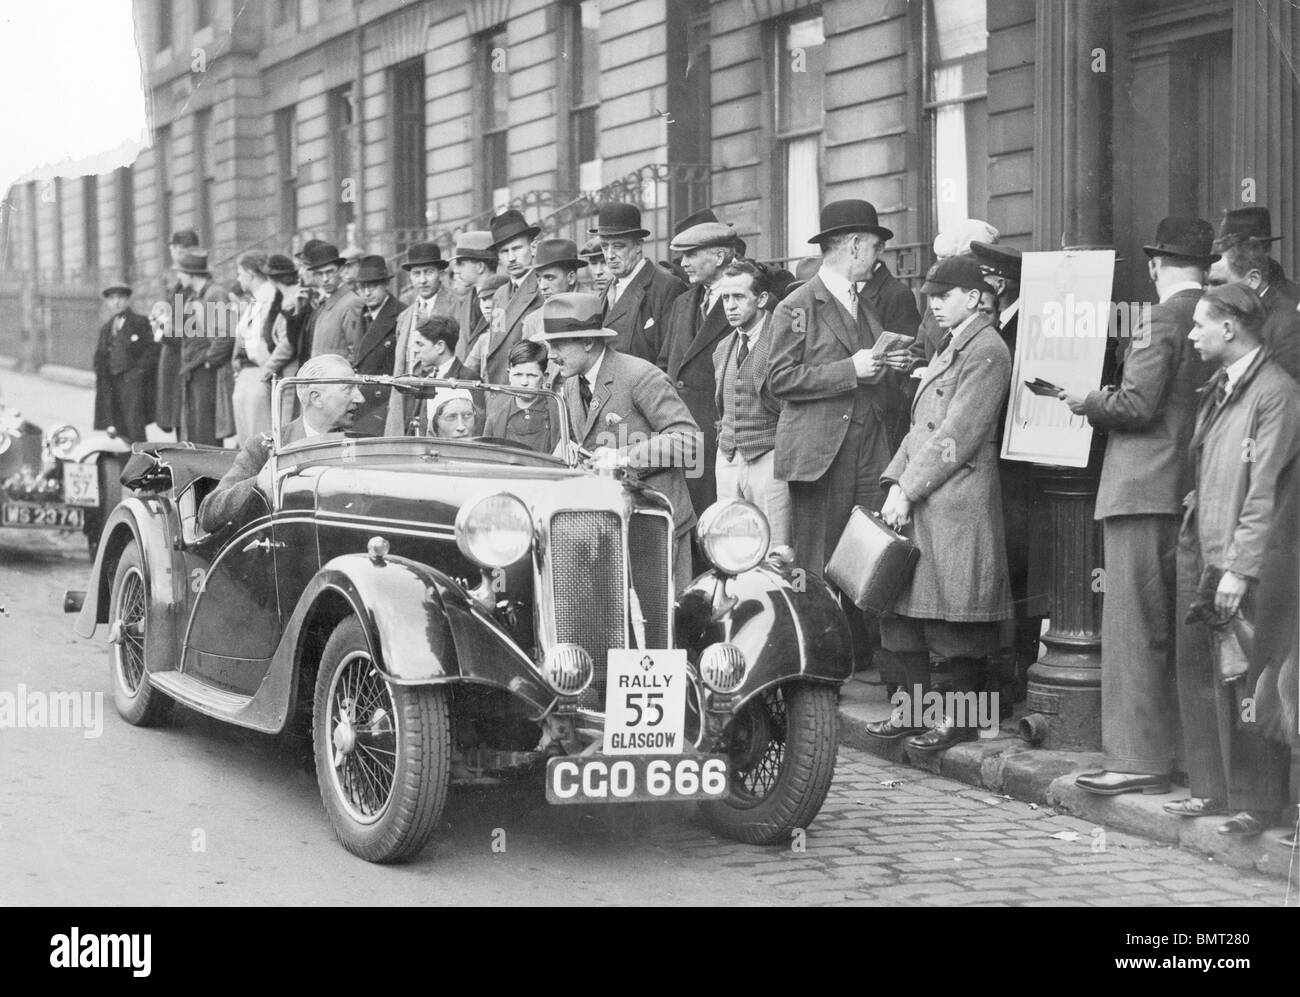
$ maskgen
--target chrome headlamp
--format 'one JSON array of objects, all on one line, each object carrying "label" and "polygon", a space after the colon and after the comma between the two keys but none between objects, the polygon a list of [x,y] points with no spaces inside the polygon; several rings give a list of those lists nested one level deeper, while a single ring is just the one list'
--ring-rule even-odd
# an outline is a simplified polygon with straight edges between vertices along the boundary
[{"label": "chrome headlamp", "polygon": [[725,574],[736,575],[756,567],[766,557],[770,541],[770,529],[764,514],[752,504],[736,499],[725,499],[712,504],[700,517],[697,530],[705,555],[713,566]]},{"label": "chrome headlamp", "polygon": [[459,510],[455,522],[456,543],[463,554],[481,566],[487,568],[503,568],[515,563],[528,553],[533,541],[533,525],[528,509],[520,499],[508,493],[495,493],[468,503]]},{"label": "chrome headlamp", "polygon": [[68,459],[81,441],[81,436],[78,430],[70,424],[58,424],[47,432],[44,443],[52,457],[63,459]]}]

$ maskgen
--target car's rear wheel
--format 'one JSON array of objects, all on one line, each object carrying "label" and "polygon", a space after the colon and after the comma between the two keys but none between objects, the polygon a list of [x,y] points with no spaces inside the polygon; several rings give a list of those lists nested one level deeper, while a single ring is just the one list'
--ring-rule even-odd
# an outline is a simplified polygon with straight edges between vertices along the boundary
[{"label": "car's rear wheel", "polygon": [[450,779],[450,716],[443,688],[402,686],[387,682],[373,660],[362,624],[352,615],[340,623],[326,643],[317,675],[313,714],[313,741],[318,783],[327,814],[339,840],[351,852],[371,862],[399,862],[413,857],[424,847],[440,820]]},{"label": "car's rear wheel", "polygon": [[767,690],[747,702],[728,727],[728,753],[732,779],[727,797],[700,805],[705,819],[719,833],[751,844],[769,844],[788,840],[795,829],[807,827],[817,815],[827,795],[833,775],[837,740],[837,690],[829,684],[793,683]]},{"label": "car's rear wheel", "polygon": [[145,653],[149,620],[148,593],[139,546],[132,540],[122,552],[115,571],[110,601],[110,676],[115,706],[122,717],[129,723],[139,726],[152,726],[165,722],[171,715],[174,702],[150,684],[147,677]]}]

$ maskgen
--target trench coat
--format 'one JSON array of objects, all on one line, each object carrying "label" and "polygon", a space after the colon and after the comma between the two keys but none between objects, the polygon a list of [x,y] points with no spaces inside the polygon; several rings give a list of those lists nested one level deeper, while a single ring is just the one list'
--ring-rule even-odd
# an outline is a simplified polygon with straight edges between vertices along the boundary
[{"label": "trench coat", "polygon": [[[1246,688],[1259,689],[1257,718],[1260,734],[1296,742],[1294,726],[1282,723],[1277,697],[1262,695],[1263,687],[1273,685],[1284,660],[1295,653],[1297,608],[1300,599],[1300,461],[1300,389],[1265,348],[1257,355],[1222,406],[1215,404],[1216,389],[1222,374],[1204,387],[1191,443],[1196,488],[1186,496],[1180,547],[1194,540],[1202,565],[1230,570],[1257,581],[1243,604],[1245,613],[1256,625],[1256,636]],[[1185,584],[1179,596],[1179,615],[1186,614],[1190,597]],[[1289,715],[1294,719],[1297,688],[1287,690]]]},{"label": "trench coat", "polygon": [[[235,323],[229,319],[226,291],[214,281],[210,280],[197,300],[192,295],[186,302],[186,327],[193,323],[200,335],[184,336],[178,375],[180,382],[180,420],[177,438],[203,444],[220,446],[223,440],[235,433],[233,402],[234,375],[232,361],[235,343]],[[208,301],[217,307],[218,328],[207,329],[205,305]]]},{"label": "trench coat", "polygon": [[1007,347],[987,316],[976,314],[933,361],[912,402],[910,429],[880,480],[887,487],[897,483],[913,504],[911,521],[903,531],[915,541],[921,553],[915,572],[892,608],[900,615],[957,622],[991,622],[1013,617],[1008,573],[998,470],[997,419],[1010,387],[1011,359]]}]

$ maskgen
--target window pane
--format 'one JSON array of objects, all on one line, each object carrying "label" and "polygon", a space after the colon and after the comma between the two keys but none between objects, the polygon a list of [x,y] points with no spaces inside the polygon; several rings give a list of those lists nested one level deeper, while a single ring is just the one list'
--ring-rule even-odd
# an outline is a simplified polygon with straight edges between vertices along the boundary
[{"label": "window pane", "polygon": [[195,23],[196,29],[205,27],[211,23],[211,0],[195,0]]},{"label": "window pane", "polygon": [[931,0],[934,31],[935,54],[940,62],[947,62],[987,49],[986,4],[969,0]]},{"label": "window pane", "polygon": [[777,129],[782,132],[806,128],[819,128],[823,125],[824,53],[823,19],[819,16],[782,26],[777,53],[778,62],[777,71],[778,90]]},{"label": "window pane", "polygon": [[815,135],[789,141],[785,145],[785,216],[786,256],[803,256],[808,254],[810,248],[805,240],[813,233],[809,228],[819,216],[821,193],[819,162],[820,136]]},{"label": "window pane", "polygon": [[172,24],[172,0],[158,0],[157,9],[157,19],[156,26],[157,30],[156,47],[158,51],[162,51],[170,47],[173,29]]},{"label": "window pane", "polygon": [[489,189],[494,190],[508,186],[508,171],[507,134],[504,130],[486,135],[486,161]]},{"label": "window pane", "polygon": [[579,165],[599,159],[598,147],[597,108],[593,107],[573,113],[571,120],[571,133],[573,142],[572,157],[573,164]]},{"label": "window pane", "polygon": [[598,102],[600,65],[599,32],[600,14],[598,0],[584,0],[571,10],[574,21],[572,39],[571,64],[573,68],[573,98],[575,105]]}]

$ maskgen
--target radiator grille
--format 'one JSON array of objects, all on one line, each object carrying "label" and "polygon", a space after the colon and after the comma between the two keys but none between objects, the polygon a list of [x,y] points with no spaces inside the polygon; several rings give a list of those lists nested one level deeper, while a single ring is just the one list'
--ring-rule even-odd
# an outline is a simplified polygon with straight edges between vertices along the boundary
[{"label": "radiator grille", "polygon": [[672,611],[672,580],[669,569],[672,524],[665,516],[637,513],[630,518],[628,543],[631,580],[646,620],[646,639],[648,648],[667,648],[669,644],[669,615]]},{"label": "radiator grille", "polygon": [[554,595],[556,641],[578,643],[592,655],[594,670],[593,681],[578,699],[581,707],[594,710],[604,710],[607,649],[626,646],[626,595],[623,589],[624,566],[620,516],[616,513],[592,511],[563,511],[552,515],[550,532],[551,581]]}]

